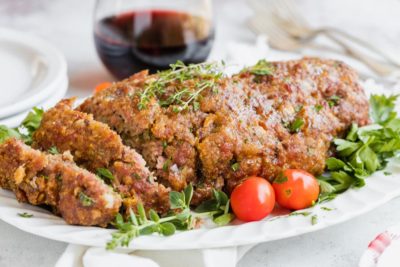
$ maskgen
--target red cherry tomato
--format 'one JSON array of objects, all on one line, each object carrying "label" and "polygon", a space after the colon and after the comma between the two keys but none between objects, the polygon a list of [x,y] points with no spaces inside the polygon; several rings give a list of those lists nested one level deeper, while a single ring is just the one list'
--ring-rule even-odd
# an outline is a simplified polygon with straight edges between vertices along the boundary
[{"label": "red cherry tomato", "polygon": [[299,169],[286,169],[281,176],[275,179],[272,185],[275,191],[277,203],[282,207],[290,209],[295,210],[303,209],[311,206],[318,198],[320,189],[319,184],[315,177],[311,174],[303,170]]},{"label": "red cherry tomato", "polygon": [[243,221],[255,221],[260,220],[268,215],[273,209],[275,205],[275,196],[274,191],[270,183],[265,179],[258,177],[253,176],[248,178],[243,182],[237,186],[233,191],[230,198],[233,211],[238,218]]}]

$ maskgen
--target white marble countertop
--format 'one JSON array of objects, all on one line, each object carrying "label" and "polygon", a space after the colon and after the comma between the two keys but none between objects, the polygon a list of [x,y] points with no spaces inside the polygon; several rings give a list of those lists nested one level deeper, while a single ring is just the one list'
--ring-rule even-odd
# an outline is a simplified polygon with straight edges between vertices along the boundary
[{"label": "white marble countertop", "polygon": [[[66,56],[68,63],[70,83],[69,95],[85,96],[91,93],[94,86],[100,82],[112,79],[98,60],[93,43],[91,31],[93,0],[67,0],[0,0],[0,26],[8,27],[34,33],[55,44]],[[249,252],[239,263],[239,267],[252,266],[256,267],[267,266],[356,266],[362,253],[367,247],[369,241],[388,227],[400,222],[400,199],[395,199],[374,211],[347,222],[316,232],[292,238],[258,245]],[[400,29],[396,20],[400,11],[400,1],[392,0],[380,1],[379,9],[374,0],[330,1],[302,0],[302,6],[308,11],[310,22],[337,26],[362,36],[368,36],[372,42],[380,44],[400,44]],[[67,244],[44,239],[23,232],[5,223],[0,221],[0,267],[27,266],[53,266],[65,248]],[[246,29],[243,22],[251,13],[242,0],[214,0],[217,7],[215,12],[217,20],[217,37],[216,48],[224,46],[228,40],[253,41],[255,36]],[[370,32],[374,33],[373,39]]]}]

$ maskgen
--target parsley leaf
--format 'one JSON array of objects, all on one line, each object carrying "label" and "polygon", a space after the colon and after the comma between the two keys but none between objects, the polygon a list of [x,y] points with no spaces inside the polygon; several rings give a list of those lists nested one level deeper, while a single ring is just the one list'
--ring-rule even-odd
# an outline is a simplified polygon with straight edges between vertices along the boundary
[{"label": "parsley leaf", "polygon": [[9,128],[3,125],[0,125],[0,143],[2,143],[9,138],[13,138],[12,137],[19,139],[21,138],[21,134],[17,131],[19,130]]},{"label": "parsley leaf", "polygon": [[315,105],[314,108],[316,112],[318,112],[324,107],[321,105]]},{"label": "parsley leaf", "polygon": [[97,176],[98,176],[102,179],[107,179],[111,181],[113,181],[115,179],[112,173],[108,169],[104,168],[98,168],[97,171]]},{"label": "parsley leaf", "polygon": [[311,224],[314,225],[318,223],[318,219],[317,215],[313,215],[311,218]]},{"label": "parsley leaf", "polygon": [[304,120],[301,118],[297,118],[289,125],[289,129],[291,133],[298,133],[304,124]]},{"label": "parsley leaf", "polygon": [[0,143],[2,143],[7,139],[12,137],[23,140],[28,145],[32,143],[32,136],[33,132],[39,128],[42,118],[44,112],[41,108],[34,107],[32,111],[28,113],[27,117],[25,118],[20,126],[16,128],[9,128],[3,125],[0,125]]},{"label": "parsley leaf", "polygon": [[263,60],[259,60],[254,66],[244,69],[244,71],[249,71],[251,74],[260,76],[267,75],[271,75],[273,72],[273,68],[270,62],[269,62],[264,59]]},{"label": "parsley leaf", "polygon": [[396,99],[397,101],[398,95],[394,95],[387,97],[384,95],[373,95],[370,97],[371,117],[373,118],[374,122],[381,125],[385,125],[387,124],[392,120],[396,118],[397,114],[394,110]]},{"label": "parsley leaf", "polygon": [[334,96],[329,97],[327,101],[330,108],[331,107],[336,106],[338,103],[340,99],[340,97],[336,95],[332,95]]},{"label": "parsley leaf", "polygon": [[24,213],[18,213],[18,217],[19,216],[23,218],[32,218],[33,216],[33,214],[30,214],[26,212],[22,212]]},{"label": "parsley leaf", "polygon": [[374,120],[375,124],[359,127],[354,123],[344,139],[337,138],[333,140],[336,150],[336,157],[331,157],[326,160],[326,164],[327,168],[330,172],[325,176],[318,177],[321,191],[319,202],[329,199],[334,198],[336,194],[344,191],[351,187],[361,187],[365,185],[364,179],[371,175],[375,172],[383,169],[386,165],[389,159],[397,155],[400,150],[400,121],[394,109],[397,96],[389,96],[391,97],[373,95],[370,100],[371,110],[371,115]]},{"label": "parsley leaf", "polygon": [[50,154],[55,155],[60,154],[57,148],[58,147],[52,146],[48,151]]},{"label": "parsley leaf", "polygon": [[88,207],[93,205],[95,202],[94,200],[81,191],[79,193],[79,199],[81,203],[84,207]]},{"label": "parsley leaf", "polygon": [[231,165],[231,169],[235,172],[239,170],[240,166],[240,165],[237,161],[236,163],[234,163]]}]

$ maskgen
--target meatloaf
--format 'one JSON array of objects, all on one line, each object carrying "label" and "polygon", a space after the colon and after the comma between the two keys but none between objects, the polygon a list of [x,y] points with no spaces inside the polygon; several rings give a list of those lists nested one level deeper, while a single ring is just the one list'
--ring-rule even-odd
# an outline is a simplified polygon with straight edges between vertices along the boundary
[{"label": "meatloaf", "polygon": [[[250,67],[231,77],[216,76],[211,82],[210,74],[204,75],[181,76],[166,83],[154,94],[154,82],[163,78],[161,74],[149,75],[145,72],[141,72],[94,95],[79,106],[78,110],[93,115],[94,119],[106,123],[120,135],[125,144],[135,149],[142,155],[160,183],[175,190],[182,190],[189,182],[195,186],[194,205],[211,196],[211,189],[223,189],[229,192],[244,178],[251,175],[256,175],[272,180],[286,168],[301,168],[315,175],[321,174],[325,167],[325,159],[330,156],[330,148],[333,137],[343,135],[353,122],[363,126],[369,122],[368,101],[359,83],[357,73],[342,62],[312,58],[284,62],[272,62],[264,65],[268,67],[268,71],[257,71],[258,66]],[[188,103],[193,95],[198,97],[182,110],[182,103]],[[199,84],[211,85],[206,89],[199,90]],[[146,105],[142,105],[143,95],[146,95]],[[168,102],[172,95],[174,101]]]},{"label": "meatloaf", "polygon": [[[143,160],[142,156],[133,149],[123,145],[122,141],[118,134],[110,129],[106,124],[95,121],[92,116],[72,109],[74,99],[65,99],[60,102],[53,108],[44,113],[40,126],[35,132],[33,136],[33,147],[46,151],[53,147],[57,148],[58,151],[63,152],[67,151],[71,153],[75,162],[80,166],[86,168],[90,171],[97,173],[103,178],[122,196],[123,202],[123,206],[127,212],[131,208],[135,210],[138,202],[142,202],[147,209],[151,208],[161,213],[165,213],[169,210],[168,191],[163,185],[156,182],[156,179],[146,166],[146,162]],[[103,177],[100,171],[109,172],[113,176]]]},{"label": "meatloaf", "polygon": [[33,149],[22,142],[14,138],[10,138],[0,145],[0,187],[12,190],[15,194],[18,200],[22,202],[27,202],[34,205],[43,205],[50,206],[56,214],[60,214],[68,224],[106,226],[113,221],[121,206],[121,197],[100,179],[86,170],[80,168],[72,162],[71,156],[67,153],[58,155],[52,155]]}]

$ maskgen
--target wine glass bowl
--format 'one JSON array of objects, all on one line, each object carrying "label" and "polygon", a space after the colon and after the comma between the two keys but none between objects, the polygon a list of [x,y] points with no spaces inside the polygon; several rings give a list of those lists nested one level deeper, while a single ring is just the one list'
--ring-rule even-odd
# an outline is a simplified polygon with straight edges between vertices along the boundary
[{"label": "wine glass bowl", "polygon": [[187,64],[204,62],[207,58],[214,42],[214,30],[210,0],[174,0],[170,1],[160,0],[145,1],[141,0],[97,0],[95,9],[94,36],[97,52],[104,65],[116,78],[121,79],[125,78],[136,72],[147,69],[152,73],[169,68],[169,65],[179,60]]}]

